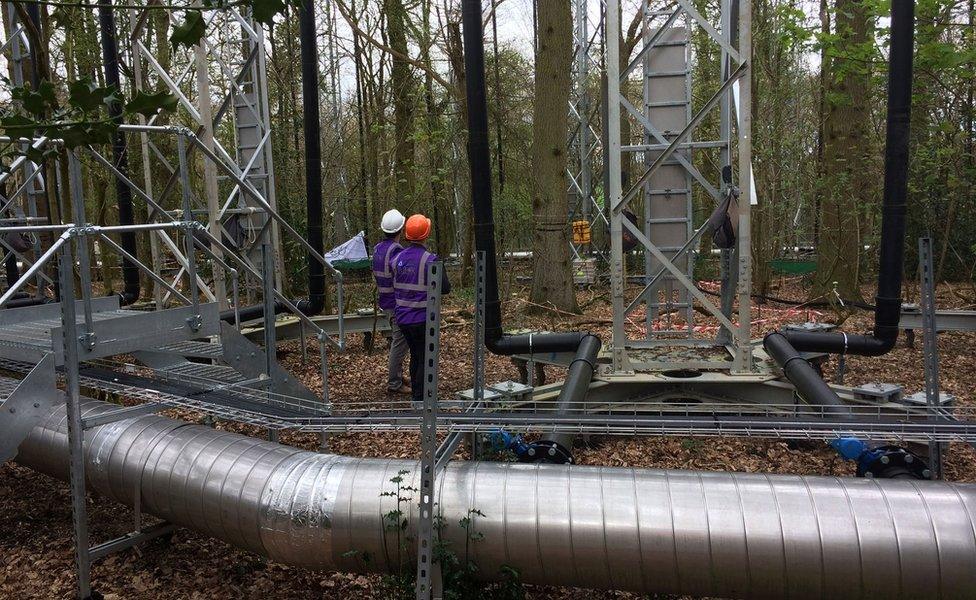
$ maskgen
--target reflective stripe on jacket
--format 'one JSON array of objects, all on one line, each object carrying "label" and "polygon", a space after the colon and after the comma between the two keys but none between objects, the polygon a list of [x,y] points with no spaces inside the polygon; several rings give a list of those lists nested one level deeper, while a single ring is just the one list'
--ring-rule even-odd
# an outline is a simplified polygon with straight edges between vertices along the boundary
[{"label": "reflective stripe on jacket", "polygon": [[393,239],[384,239],[375,246],[372,259],[372,270],[376,283],[378,295],[378,307],[383,310],[393,310],[395,306],[393,283],[393,263],[398,254],[403,250],[402,246]]},{"label": "reflective stripe on jacket", "polygon": [[422,323],[426,317],[427,293],[427,267],[430,262],[438,260],[436,255],[427,251],[421,244],[410,244],[399,253],[394,262],[394,273],[393,282],[395,301],[395,318],[397,323],[403,325]]}]

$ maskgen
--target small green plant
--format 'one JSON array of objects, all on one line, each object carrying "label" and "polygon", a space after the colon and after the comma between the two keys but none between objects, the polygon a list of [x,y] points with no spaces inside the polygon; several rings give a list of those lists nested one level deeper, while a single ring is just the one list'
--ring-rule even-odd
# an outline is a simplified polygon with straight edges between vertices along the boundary
[{"label": "small green plant", "polygon": [[[449,525],[442,514],[437,513],[433,516],[435,536],[432,548],[433,563],[440,567],[444,600],[523,600],[525,596],[518,572],[515,568],[505,565],[500,568],[501,581],[489,584],[480,581],[478,567],[471,557],[473,545],[485,539],[485,534],[476,528],[476,518],[487,516],[479,509],[469,509],[456,525],[464,531],[464,548],[461,556],[453,549],[446,532]],[[396,499],[396,507],[383,515],[384,526],[388,531],[395,532],[397,552],[396,565],[394,572],[383,577],[381,587],[382,596],[395,600],[413,598],[415,593],[416,571],[413,564],[405,561],[410,554],[408,545],[416,541],[408,535],[409,522],[403,504],[413,501],[416,488],[405,483],[409,470],[402,470],[389,480],[394,485],[393,489],[381,492],[380,496]],[[360,558],[365,569],[370,560],[368,553],[352,550],[341,555],[346,558]]]},{"label": "small green plant", "polygon": [[412,492],[418,492],[417,488],[404,484],[404,476],[409,474],[409,470],[399,470],[397,475],[391,478],[390,482],[395,484],[395,490],[381,492],[380,497],[392,497],[396,499],[396,508],[388,512],[384,516],[385,527],[396,532],[397,552],[397,573],[401,575],[404,571],[404,558],[408,555],[407,546],[409,539],[407,535],[408,520],[402,506],[413,499]]}]

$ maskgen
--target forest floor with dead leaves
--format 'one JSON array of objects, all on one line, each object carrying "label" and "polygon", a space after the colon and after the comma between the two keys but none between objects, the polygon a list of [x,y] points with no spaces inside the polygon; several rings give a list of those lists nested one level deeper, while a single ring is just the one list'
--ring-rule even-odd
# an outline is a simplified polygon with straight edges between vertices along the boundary
[{"label": "forest floor with dead leaves", "polygon": [[[318,573],[268,562],[263,558],[186,529],[179,529],[171,536],[98,561],[92,570],[95,587],[108,600],[137,598],[170,599],[212,599],[387,598],[393,593],[384,577],[337,573]],[[71,598],[75,586],[68,485],[10,463],[0,466],[0,599]],[[607,437],[593,437],[574,448],[578,463],[597,465],[831,475],[853,475],[855,465],[841,460],[825,443],[722,438]],[[611,309],[605,288],[581,290],[582,316],[561,314],[529,305],[524,278],[510,279],[504,307],[506,328],[523,327],[556,331],[586,329],[609,339]],[[385,397],[386,348],[382,341],[370,354],[354,339],[346,353],[331,356],[329,393],[335,403],[374,402]],[[440,366],[440,391],[443,398],[472,386],[471,290],[460,287],[446,303]],[[921,331],[912,349],[901,339],[895,350],[880,358],[848,357],[845,383],[888,382],[903,385],[907,394],[923,390]],[[959,406],[974,406],[976,397],[969,386],[976,349],[976,334],[948,332],[938,335],[942,390],[954,395]],[[407,432],[333,435],[329,440],[332,451],[343,455],[414,458],[419,455],[419,436]],[[753,338],[788,322],[835,321],[832,310],[768,302],[754,306]],[[131,530],[132,510],[90,494],[88,504],[91,539],[97,543]],[[279,345],[278,359],[316,391],[322,389],[317,360],[303,361],[297,341]],[[976,481],[976,454],[967,445],[952,444],[946,456],[945,475],[951,481]],[[633,598],[632,594],[557,588],[526,587],[526,598],[576,599]],[[517,370],[507,357],[487,356],[486,382],[519,378]],[[803,301],[807,293],[799,281],[781,280],[769,293],[781,298]],[[870,330],[872,313],[858,310],[844,322],[844,331],[861,332]],[[939,308],[969,307],[950,287],[939,288]],[[281,442],[313,450],[318,441],[315,435],[284,433]],[[713,318],[697,314],[697,335],[714,335],[717,325]],[[261,436],[264,432],[237,424],[220,422],[217,427]],[[631,336],[640,336],[643,319],[638,313],[628,325]],[[166,412],[191,421],[201,416],[185,411]],[[549,380],[559,379],[559,369],[546,367]],[[826,364],[825,377],[832,378],[836,359]],[[864,298],[869,302],[874,289],[864,287]],[[909,300],[917,300],[912,289],[905,291]]]}]

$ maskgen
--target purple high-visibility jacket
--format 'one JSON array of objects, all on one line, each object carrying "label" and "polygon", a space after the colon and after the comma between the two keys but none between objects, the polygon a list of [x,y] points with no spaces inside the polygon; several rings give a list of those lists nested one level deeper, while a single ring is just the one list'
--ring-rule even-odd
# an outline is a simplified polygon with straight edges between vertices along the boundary
[{"label": "purple high-visibility jacket", "polygon": [[427,267],[430,262],[439,260],[436,255],[426,250],[425,246],[418,244],[410,244],[401,251],[394,262],[394,292],[396,304],[395,311],[395,321],[401,325],[410,325],[424,322],[426,317],[427,291]]},{"label": "purple high-visibility jacket", "polygon": [[403,249],[401,245],[392,239],[384,239],[375,246],[372,259],[372,271],[376,282],[378,294],[378,305],[381,310],[395,310],[395,301],[393,283],[393,264],[396,257]]}]

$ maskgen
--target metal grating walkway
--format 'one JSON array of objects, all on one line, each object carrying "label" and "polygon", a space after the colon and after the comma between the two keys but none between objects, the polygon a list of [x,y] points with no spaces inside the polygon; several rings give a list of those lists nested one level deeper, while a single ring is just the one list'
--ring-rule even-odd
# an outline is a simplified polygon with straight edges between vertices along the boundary
[{"label": "metal grating walkway", "polygon": [[195,340],[188,340],[164,345],[157,348],[153,349],[155,351],[195,358],[221,359],[223,356],[223,347],[221,344]]},{"label": "metal grating walkway", "polygon": [[[0,329],[0,353],[14,359],[25,357],[16,355],[10,356],[6,349],[12,350],[15,354],[18,351],[26,351],[32,355],[52,352],[52,330],[61,327],[61,317],[57,317],[25,322],[4,324]],[[120,309],[111,311],[94,312],[92,316],[93,322],[100,322],[122,317],[141,314],[141,311],[137,311]],[[84,322],[84,314],[76,314],[76,323],[83,328]]]}]

